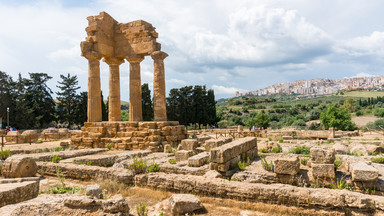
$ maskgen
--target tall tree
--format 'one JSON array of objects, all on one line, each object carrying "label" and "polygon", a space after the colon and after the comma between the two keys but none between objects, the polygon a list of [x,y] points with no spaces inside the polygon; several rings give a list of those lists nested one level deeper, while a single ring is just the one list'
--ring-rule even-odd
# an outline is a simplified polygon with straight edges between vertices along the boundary
[{"label": "tall tree", "polygon": [[143,120],[146,121],[152,121],[154,117],[153,102],[152,104],[151,95],[151,91],[149,90],[148,83],[144,83],[141,87],[142,93],[142,110]]},{"label": "tall tree", "polygon": [[6,124],[7,118],[7,107],[11,107],[12,103],[12,84],[13,82],[11,77],[9,76],[4,72],[0,71],[0,84],[1,82],[0,89],[0,118],[2,118],[3,122],[3,126],[7,125]]},{"label": "tall tree", "polygon": [[336,129],[337,130],[352,130],[356,129],[356,125],[352,122],[351,118],[351,114],[349,113],[347,109],[341,109],[336,107],[335,105],[331,104],[327,109],[327,110],[322,113],[321,112],[320,119],[322,124],[324,125],[325,129],[328,129],[332,127]]},{"label": "tall tree", "polygon": [[76,91],[81,87],[78,84],[77,76],[71,76],[68,72],[68,76],[60,75],[61,81],[57,81],[60,85],[56,86],[61,90],[58,92],[56,92],[58,96],[57,98],[59,102],[58,105],[59,116],[59,120],[62,122],[66,122],[68,125],[68,127],[71,127],[74,120],[74,112],[77,96]]},{"label": "tall tree", "polygon": [[102,121],[108,121],[108,106],[104,103],[103,94],[101,90],[101,101],[102,109],[101,107],[102,115]]},{"label": "tall tree", "polygon": [[35,123],[34,119],[35,117],[33,112],[34,112],[32,104],[32,103],[33,102],[28,100],[28,95],[26,94],[27,90],[28,83],[30,83],[29,79],[23,78],[19,73],[17,81],[13,83],[13,89],[12,93],[13,97],[13,104],[10,111],[11,115],[10,119],[12,119],[12,125],[19,129],[22,129],[33,128]]},{"label": "tall tree", "polygon": [[51,95],[53,93],[51,89],[47,86],[47,81],[53,78],[45,73],[29,73],[30,79],[26,81],[27,88],[26,91],[26,98],[31,104],[31,109],[33,109],[33,114],[35,119],[34,122],[34,128],[40,128],[47,127],[54,119],[55,107],[55,103]]},{"label": "tall tree", "polygon": [[216,103],[215,99],[214,90],[213,89],[209,89],[207,92],[207,113],[208,121],[207,123],[211,125],[216,125],[219,120],[216,113]]},{"label": "tall tree", "polygon": [[87,120],[87,113],[88,97],[88,93],[86,92],[81,92],[80,94],[76,96],[76,101],[73,114],[74,118],[74,123],[78,125],[83,125]]}]

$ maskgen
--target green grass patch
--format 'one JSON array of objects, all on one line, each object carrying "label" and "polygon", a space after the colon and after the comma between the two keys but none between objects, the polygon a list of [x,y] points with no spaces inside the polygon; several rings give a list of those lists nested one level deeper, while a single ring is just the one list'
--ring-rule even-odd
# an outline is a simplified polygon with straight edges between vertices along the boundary
[{"label": "green grass patch", "polygon": [[371,161],[375,163],[384,163],[384,157],[380,157],[376,158],[372,158]]},{"label": "green grass patch", "polygon": [[310,153],[310,148],[305,146],[300,146],[290,149],[289,153],[298,154],[309,155]]}]

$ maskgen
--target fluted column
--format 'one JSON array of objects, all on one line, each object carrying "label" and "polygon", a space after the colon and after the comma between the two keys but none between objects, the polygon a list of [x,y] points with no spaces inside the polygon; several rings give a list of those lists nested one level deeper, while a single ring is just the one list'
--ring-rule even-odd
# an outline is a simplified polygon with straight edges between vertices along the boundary
[{"label": "fluted column", "polygon": [[101,56],[98,54],[94,52],[84,57],[88,59],[89,66],[88,75],[88,105],[87,112],[88,122],[98,122],[102,121],[101,100],[101,93],[100,70],[100,62]]},{"label": "fluted column", "polygon": [[110,69],[109,80],[109,96],[108,113],[109,121],[121,121],[121,107],[120,86],[120,77],[119,68],[120,64],[124,63],[124,59],[112,58],[104,59],[104,61],[108,64]]},{"label": "fluted column", "polygon": [[166,93],[165,80],[164,63],[164,59],[169,55],[164,52],[160,51],[156,51],[151,54],[151,56],[154,61],[154,84],[153,82],[154,87],[153,91],[154,93],[154,97],[153,101],[154,107],[154,120],[157,121],[166,121],[167,119],[166,108]]},{"label": "fluted column", "polygon": [[130,74],[129,79],[130,77],[129,85],[130,83],[129,90],[129,121],[142,121],[142,107],[141,86],[140,62],[143,61],[144,57],[127,57],[127,59],[130,64]]}]

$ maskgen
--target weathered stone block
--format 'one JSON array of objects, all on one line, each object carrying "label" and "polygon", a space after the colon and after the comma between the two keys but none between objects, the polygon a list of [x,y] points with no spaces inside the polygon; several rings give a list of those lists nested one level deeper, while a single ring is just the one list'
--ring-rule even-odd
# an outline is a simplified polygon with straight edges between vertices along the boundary
[{"label": "weathered stone block", "polygon": [[334,164],[316,164],[312,163],[311,165],[312,169],[312,175],[314,179],[319,178],[325,178],[334,179],[335,177],[335,173]]},{"label": "weathered stone block", "polygon": [[37,165],[35,161],[34,161],[32,157],[20,156],[15,155],[17,156],[12,156],[6,159],[2,167],[2,173],[3,177],[8,178],[32,177],[36,175],[37,171]]},{"label": "weathered stone block", "polygon": [[232,142],[213,149],[211,151],[211,162],[220,163],[224,163],[239,155],[248,151],[256,147],[257,147],[257,139],[253,137],[245,137],[247,138],[243,138],[233,141]]},{"label": "weathered stone block", "polygon": [[209,163],[210,156],[208,152],[203,152],[201,153],[188,158],[188,166],[193,167],[199,167],[204,165],[208,163]]},{"label": "weathered stone block", "polygon": [[211,162],[210,165],[210,169],[212,170],[216,170],[220,172],[227,172],[229,170],[233,169],[238,168],[238,162],[240,162],[241,158],[241,156],[239,155],[234,158],[224,163],[219,163]]},{"label": "weathered stone block", "polygon": [[173,215],[181,215],[190,214],[197,210],[202,209],[203,205],[199,199],[195,196],[190,194],[175,194],[174,196],[173,194],[169,200],[171,208]]},{"label": "weathered stone block", "polygon": [[333,164],[333,163],[335,159],[335,150],[332,148],[324,148],[314,147],[310,149],[311,158],[311,162],[313,163],[324,164]]},{"label": "weathered stone block", "polygon": [[181,151],[177,151],[175,154],[175,157],[177,161],[189,160],[187,159],[195,154],[194,151],[188,150],[179,150]]},{"label": "weathered stone block", "polygon": [[101,190],[100,185],[96,184],[94,185],[87,185],[86,190],[86,195],[89,196],[94,197],[98,199],[101,198]]},{"label": "weathered stone block", "polygon": [[220,146],[224,144],[223,140],[209,140],[205,142],[205,151],[210,152],[211,150],[212,149]]},{"label": "weathered stone block", "polygon": [[198,146],[199,148],[199,145],[197,139],[185,139],[181,141],[181,148],[184,150],[195,150]]},{"label": "weathered stone block", "polygon": [[172,150],[172,146],[169,144],[165,144],[164,147],[164,152],[166,153],[171,150]]},{"label": "weathered stone block", "polygon": [[277,174],[281,174],[296,175],[300,170],[300,164],[299,157],[297,156],[284,156],[286,157],[281,157],[275,160],[274,163],[274,172]]},{"label": "weathered stone block", "polygon": [[350,168],[352,177],[352,181],[365,182],[376,182],[378,179],[378,170],[372,166],[369,165],[363,162],[358,162],[360,163],[354,163],[350,165]]}]

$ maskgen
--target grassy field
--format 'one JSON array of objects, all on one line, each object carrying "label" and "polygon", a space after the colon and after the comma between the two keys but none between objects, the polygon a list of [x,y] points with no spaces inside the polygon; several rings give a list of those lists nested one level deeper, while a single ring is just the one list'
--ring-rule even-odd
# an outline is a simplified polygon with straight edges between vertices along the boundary
[{"label": "grassy field", "polygon": [[340,96],[347,97],[358,97],[365,98],[372,97],[376,98],[378,96],[383,97],[384,95],[384,91],[353,91],[349,92],[344,92],[344,95],[340,95]]}]

